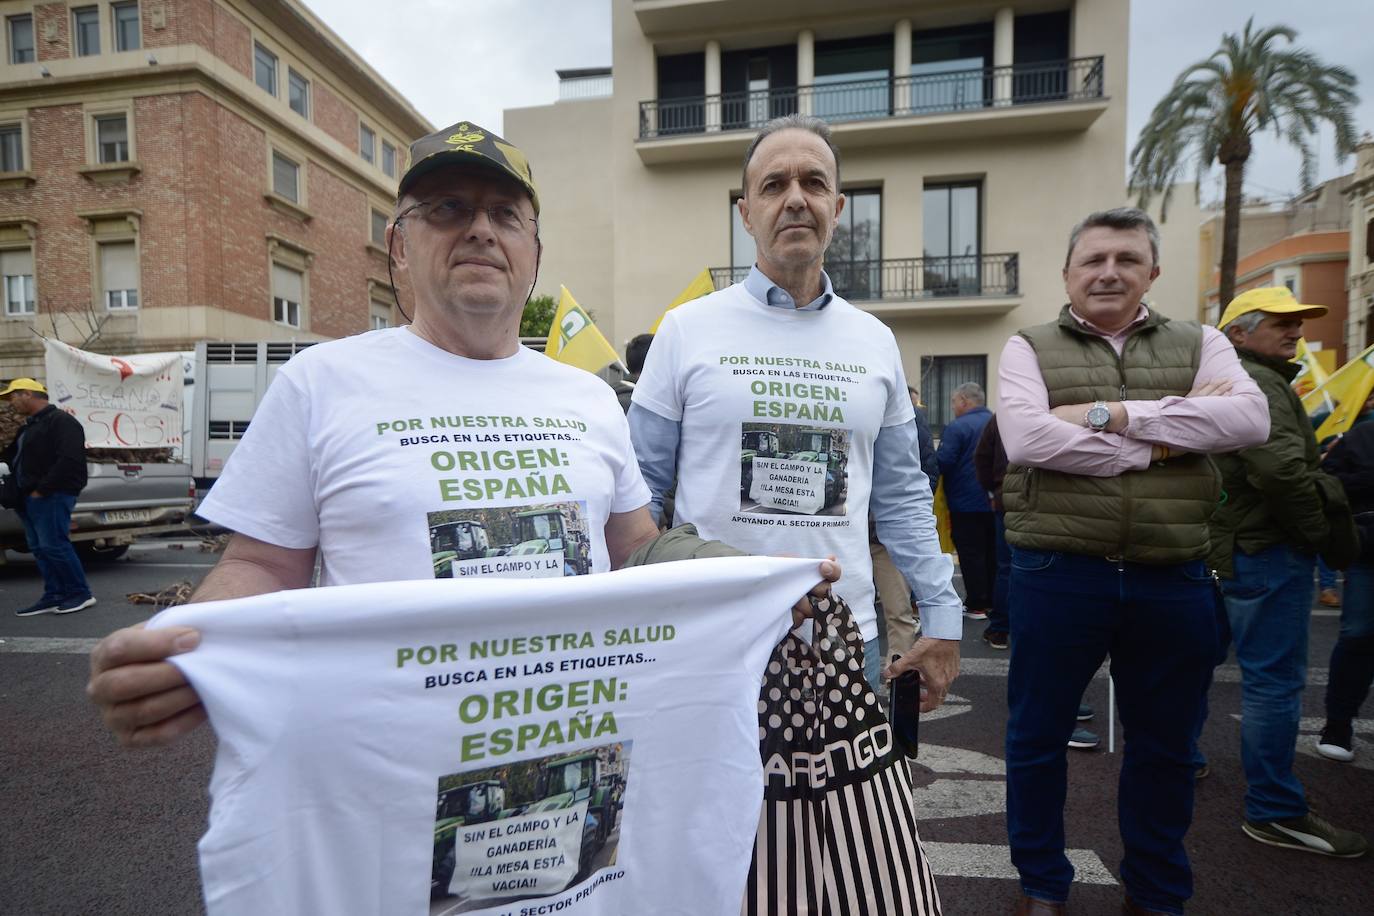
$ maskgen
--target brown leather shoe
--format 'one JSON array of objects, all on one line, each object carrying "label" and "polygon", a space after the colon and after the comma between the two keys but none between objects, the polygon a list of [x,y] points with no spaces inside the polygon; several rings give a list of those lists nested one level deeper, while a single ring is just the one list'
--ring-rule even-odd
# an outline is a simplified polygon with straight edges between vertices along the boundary
[{"label": "brown leather shoe", "polygon": [[1013,916],[1062,916],[1066,912],[1064,904],[1050,902],[1030,897],[1022,892],[1019,896],[1013,911]]},{"label": "brown leather shoe", "polygon": [[1322,589],[1319,595],[1319,602],[1323,607],[1332,608],[1341,608],[1341,603],[1340,598],[1335,589]]},{"label": "brown leather shoe", "polygon": [[1126,916],[1169,916],[1162,911],[1147,908],[1135,902],[1127,895],[1123,900],[1122,913]]}]

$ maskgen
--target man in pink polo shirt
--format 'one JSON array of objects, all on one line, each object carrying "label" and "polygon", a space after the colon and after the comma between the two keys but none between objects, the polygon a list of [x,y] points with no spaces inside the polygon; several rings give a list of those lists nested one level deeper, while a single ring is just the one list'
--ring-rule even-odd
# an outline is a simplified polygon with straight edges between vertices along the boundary
[{"label": "man in pink polo shirt", "polygon": [[1072,230],[1063,275],[1069,300],[1056,321],[1022,330],[1007,342],[999,367],[999,428],[1010,461],[1003,488],[1006,536],[1012,552],[1009,717],[1006,747],[1009,845],[1023,885],[1015,913],[1062,913],[1074,872],[1064,852],[1065,749],[1082,692],[1109,654],[1126,741],[1119,791],[1119,818],[1125,853],[1121,868],[1126,913],[1180,913],[1193,888],[1183,841],[1193,808],[1193,738],[1218,644],[1215,586],[1208,566],[1209,520],[1221,497],[1220,477],[1208,454],[1256,445],[1268,437],[1267,403],[1220,332],[1191,321],[1172,321],[1142,301],[1159,272],[1157,228],[1143,210],[1125,208],[1092,214]]}]

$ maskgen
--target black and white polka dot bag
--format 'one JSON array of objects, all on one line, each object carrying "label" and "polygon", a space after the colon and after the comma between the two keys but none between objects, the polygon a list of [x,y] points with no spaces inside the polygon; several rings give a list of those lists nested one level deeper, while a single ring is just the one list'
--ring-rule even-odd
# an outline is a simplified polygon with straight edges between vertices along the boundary
[{"label": "black and white polka dot bag", "polygon": [[765,796],[743,908],[744,916],[935,916],[941,912],[933,875],[918,836],[910,773],[903,755],[863,673],[863,638],[846,604],[834,597],[812,600],[816,613],[811,643],[791,632],[775,649],[764,676],[759,705],[760,746],[765,772]]}]

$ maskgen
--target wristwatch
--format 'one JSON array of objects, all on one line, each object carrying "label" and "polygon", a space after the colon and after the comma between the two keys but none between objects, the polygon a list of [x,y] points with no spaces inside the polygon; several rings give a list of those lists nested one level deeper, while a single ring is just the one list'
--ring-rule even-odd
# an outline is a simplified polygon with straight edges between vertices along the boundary
[{"label": "wristwatch", "polygon": [[1110,411],[1106,402],[1099,400],[1094,403],[1085,415],[1084,424],[1095,431],[1102,431],[1107,427],[1111,419]]}]

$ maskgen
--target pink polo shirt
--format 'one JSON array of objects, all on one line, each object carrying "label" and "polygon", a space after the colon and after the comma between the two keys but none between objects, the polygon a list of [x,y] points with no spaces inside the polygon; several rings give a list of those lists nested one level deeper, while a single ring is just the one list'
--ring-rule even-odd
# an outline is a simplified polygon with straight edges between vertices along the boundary
[{"label": "pink polo shirt", "polygon": [[[1195,384],[1229,378],[1233,385],[1228,395],[1191,398],[1172,396],[1155,401],[1124,401],[1129,423],[1119,434],[1093,430],[1080,423],[1063,421],[1049,412],[1048,394],[1034,350],[1025,339],[1016,334],[1007,341],[1000,359],[998,428],[1010,462],[1087,476],[1110,477],[1149,466],[1152,444],[1161,444],[1175,451],[1219,453],[1264,443],[1269,435],[1269,408],[1266,398],[1242,366],[1232,345],[1217,329],[1204,325],[1200,358]],[[1115,334],[1102,330],[1070,310],[1072,317],[1087,331],[1107,339],[1119,356],[1130,331],[1149,318],[1149,311],[1142,302],[1135,320]]]}]

